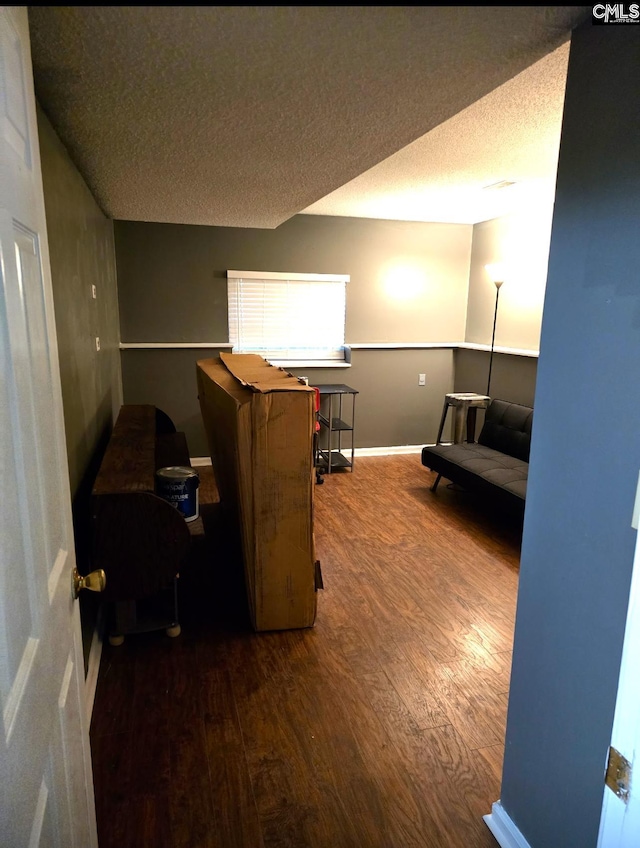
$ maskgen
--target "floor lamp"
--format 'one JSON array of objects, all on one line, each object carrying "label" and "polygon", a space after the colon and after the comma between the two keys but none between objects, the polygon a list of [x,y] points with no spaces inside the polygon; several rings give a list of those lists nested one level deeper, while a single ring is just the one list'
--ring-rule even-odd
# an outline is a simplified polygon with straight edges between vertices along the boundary
[{"label": "floor lamp", "polygon": [[500,288],[503,284],[504,280],[504,274],[502,264],[489,264],[484,267],[491,277],[496,288],[496,294],[494,314],[490,356],[488,379],[486,395],[490,397],[490,389],[495,338],[497,316],[498,310],[499,294]]}]

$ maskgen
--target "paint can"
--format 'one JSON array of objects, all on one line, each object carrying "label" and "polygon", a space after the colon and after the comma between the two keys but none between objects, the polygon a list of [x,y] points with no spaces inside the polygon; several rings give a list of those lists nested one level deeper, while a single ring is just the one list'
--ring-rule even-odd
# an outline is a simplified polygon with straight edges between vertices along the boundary
[{"label": "paint can", "polygon": [[163,467],[156,471],[156,494],[173,505],[183,516],[186,522],[191,522],[199,518],[199,477],[192,467],[185,466]]}]

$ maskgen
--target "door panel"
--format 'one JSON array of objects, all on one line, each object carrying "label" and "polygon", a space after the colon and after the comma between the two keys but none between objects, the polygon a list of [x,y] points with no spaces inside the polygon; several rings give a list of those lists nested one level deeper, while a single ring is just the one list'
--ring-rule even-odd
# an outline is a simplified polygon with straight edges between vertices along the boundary
[{"label": "door panel", "polygon": [[75,561],[60,384],[30,56],[26,7],[0,7],[0,483],[2,500],[0,546],[0,806],[2,843],[12,847],[93,848],[97,845],[88,731],[84,710],[84,681],[78,605],[71,596],[71,575]]}]

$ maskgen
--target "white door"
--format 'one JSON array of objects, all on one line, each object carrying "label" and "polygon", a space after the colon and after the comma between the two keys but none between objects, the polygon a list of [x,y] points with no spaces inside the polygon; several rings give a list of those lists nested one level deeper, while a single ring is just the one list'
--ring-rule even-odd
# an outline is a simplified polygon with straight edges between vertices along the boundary
[{"label": "white door", "polygon": [[91,764],[84,706],[84,680],[78,604],[72,600],[70,586],[75,560],[57,352],[26,7],[0,7],[0,594],[0,844],[9,848],[93,848],[97,845]]},{"label": "white door", "polygon": [[[609,788],[605,787],[598,843],[598,848],[638,848],[640,844],[640,686],[640,540],[637,540],[634,560],[628,609],[611,744],[632,766],[630,791],[625,798],[620,797]],[[640,515],[640,476],[631,526],[638,530]]]}]

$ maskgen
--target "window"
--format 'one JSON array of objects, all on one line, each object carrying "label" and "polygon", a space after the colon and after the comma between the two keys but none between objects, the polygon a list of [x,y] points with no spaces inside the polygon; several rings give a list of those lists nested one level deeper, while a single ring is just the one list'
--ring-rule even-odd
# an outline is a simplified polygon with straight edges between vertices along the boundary
[{"label": "window", "polygon": [[345,311],[346,287],[349,277],[345,275],[295,274],[264,272],[228,271],[228,296],[229,338],[235,352],[256,353],[270,360],[307,362],[345,361]]}]

